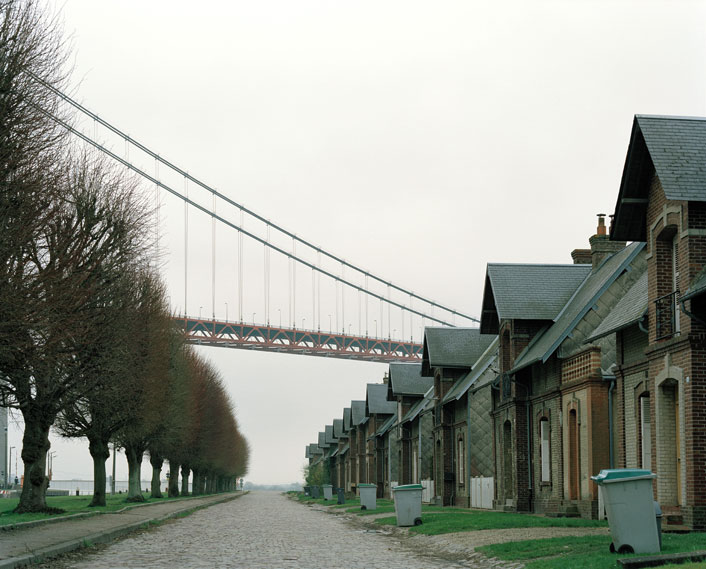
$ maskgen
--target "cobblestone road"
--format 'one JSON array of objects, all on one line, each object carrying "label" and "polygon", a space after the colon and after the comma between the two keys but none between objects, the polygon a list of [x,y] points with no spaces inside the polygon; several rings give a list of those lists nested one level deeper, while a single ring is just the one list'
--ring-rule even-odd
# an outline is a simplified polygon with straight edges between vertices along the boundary
[{"label": "cobblestone road", "polygon": [[141,568],[266,568],[425,569],[471,567],[498,567],[490,561],[477,560],[469,564],[429,557],[404,545],[404,539],[367,531],[359,525],[330,514],[296,503],[276,492],[253,492],[236,500],[204,509],[185,518],[119,541],[99,551],[85,554],[78,560],[66,560],[59,566],[74,569]]}]

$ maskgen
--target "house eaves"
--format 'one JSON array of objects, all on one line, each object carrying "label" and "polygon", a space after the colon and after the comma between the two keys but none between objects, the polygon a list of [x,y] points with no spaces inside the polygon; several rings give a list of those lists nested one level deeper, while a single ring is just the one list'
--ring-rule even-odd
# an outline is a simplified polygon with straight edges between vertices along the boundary
[{"label": "house eaves", "polygon": [[456,382],[454,386],[445,396],[442,403],[447,403],[453,400],[459,400],[476,382],[491,365],[498,360],[499,338],[496,336],[489,346],[474,365],[472,371],[468,373],[465,377]]}]

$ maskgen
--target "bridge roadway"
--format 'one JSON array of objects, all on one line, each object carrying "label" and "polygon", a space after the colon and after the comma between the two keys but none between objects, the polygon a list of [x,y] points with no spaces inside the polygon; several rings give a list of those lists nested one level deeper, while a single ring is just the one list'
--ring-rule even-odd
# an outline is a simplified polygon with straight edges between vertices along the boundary
[{"label": "bridge roadway", "polygon": [[346,516],[335,515],[297,503],[276,492],[252,492],[238,499],[218,504],[198,511],[189,516],[122,539],[100,549],[49,562],[41,567],[58,569],[173,568],[273,568],[294,569],[313,568],[372,569],[434,569],[468,567],[483,569],[519,566],[487,559],[477,554],[474,560],[435,557],[405,538],[406,531],[392,531],[392,535],[383,535]]}]

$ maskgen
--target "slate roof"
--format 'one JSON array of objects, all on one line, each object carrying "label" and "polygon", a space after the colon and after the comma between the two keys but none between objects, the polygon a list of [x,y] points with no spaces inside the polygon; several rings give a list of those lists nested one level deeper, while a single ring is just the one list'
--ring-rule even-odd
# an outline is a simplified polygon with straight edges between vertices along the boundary
[{"label": "slate roof", "polygon": [[653,169],[657,174],[668,200],[706,201],[706,119],[698,117],[635,115],[611,232],[611,239],[624,240],[646,241],[646,222],[647,194]]},{"label": "slate roof", "polygon": [[351,403],[351,424],[353,428],[364,422],[366,418],[366,402],[362,400],[352,400]]},{"label": "slate roof", "polygon": [[400,395],[421,396],[426,392],[433,382],[433,378],[426,377],[422,377],[421,373],[422,369],[422,364],[418,363],[390,363],[389,367],[390,375],[387,398],[391,399],[396,396]]},{"label": "slate roof", "polygon": [[341,450],[339,454],[342,456],[343,455],[349,451],[349,444],[346,444]]},{"label": "slate roof", "polygon": [[326,433],[324,432],[319,432],[318,435],[318,445],[321,450],[326,449],[330,446],[329,445],[326,441]]},{"label": "slate roof", "polygon": [[333,431],[334,435],[337,439],[343,437],[347,438],[348,436],[344,431],[343,423],[343,419],[333,419]]},{"label": "slate roof", "polygon": [[348,408],[344,408],[343,413],[344,431],[346,432],[350,430],[352,425],[351,424],[351,409],[349,406]]},{"label": "slate roof", "polygon": [[607,258],[579,287],[557,316],[555,323],[537,335],[517,359],[511,373],[515,372],[532,364],[540,361],[544,363],[570,334],[585,315],[596,303],[606,290],[622,273],[645,246],[645,243],[634,243]]},{"label": "slate roof", "polygon": [[686,292],[679,300],[688,300],[701,295],[706,292],[706,266],[694,279],[694,280],[689,288]]},{"label": "slate roof", "polygon": [[334,435],[333,429],[333,425],[326,425],[325,428],[325,442],[328,444],[335,444],[337,443],[337,439]]},{"label": "slate roof", "polygon": [[534,320],[554,320],[579,286],[591,271],[591,264],[488,264],[484,291],[480,330],[482,334],[497,334],[500,320],[507,319]]},{"label": "slate roof", "polygon": [[424,341],[422,363],[422,375],[427,376],[432,375],[431,368],[435,367],[458,368],[465,368],[470,369],[484,351],[493,340],[492,336],[481,334],[479,328],[426,327],[424,334]]},{"label": "slate roof", "polygon": [[451,401],[460,399],[479,379],[488,368],[497,362],[499,350],[499,338],[494,336],[491,343],[485,351],[475,363],[471,371],[462,378],[456,382],[443,399],[443,404]]},{"label": "slate roof", "polygon": [[433,385],[424,395],[423,399],[413,405],[401,421],[401,424],[415,420],[420,413],[432,407],[434,402],[434,390]]},{"label": "slate roof", "polygon": [[367,384],[366,395],[366,415],[379,414],[392,414],[396,412],[397,406],[396,402],[390,401],[387,400],[387,396],[388,388],[387,384]]},{"label": "slate roof", "polygon": [[315,456],[313,455],[318,455],[323,454],[323,450],[315,443],[312,443],[308,445],[310,455]]},{"label": "slate roof", "polygon": [[648,285],[647,272],[644,272],[642,276],[637,280],[626,294],[618,302],[611,312],[598,326],[587,339],[588,343],[623,329],[641,320],[647,312],[648,306]]}]

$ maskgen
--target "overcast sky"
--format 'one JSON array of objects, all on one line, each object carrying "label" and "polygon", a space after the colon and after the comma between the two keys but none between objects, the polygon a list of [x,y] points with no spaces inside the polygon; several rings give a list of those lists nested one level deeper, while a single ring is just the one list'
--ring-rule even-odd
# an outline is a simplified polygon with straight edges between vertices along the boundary
[{"label": "overcast sky", "polygon": [[[328,250],[408,288],[468,314],[479,316],[487,262],[568,263],[573,248],[587,247],[599,212],[613,213],[634,114],[706,115],[706,3],[682,1],[389,2],[273,1],[221,2],[65,0],[61,5],[66,33],[73,36],[74,94],[85,106],[228,196]],[[301,480],[304,447],[354,399],[364,399],[366,383],[381,381],[386,365],[211,348],[200,349],[221,371],[236,407],[240,426],[253,447],[249,480],[260,483],[283,483]],[[205,216],[190,216],[188,292],[185,296],[183,207],[177,200],[161,194],[160,222],[165,274],[175,310],[196,314],[238,317],[235,269],[236,236],[217,230],[217,281],[215,302],[211,295],[211,227]],[[246,245],[251,262],[245,269],[244,319],[264,322],[262,249]],[[62,442],[53,437],[54,475],[56,479],[92,477],[84,442]],[[298,299],[297,326],[331,325],[359,327],[356,314],[338,315],[334,300],[323,306],[318,317]],[[270,319],[289,318],[286,262],[273,272]],[[400,320],[375,319],[383,335],[399,330]],[[404,333],[419,338],[419,321]],[[19,445],[20,431],[14,428],[10,444]],[[311,284],[311,277],[302,270],[298,282]]]}]

